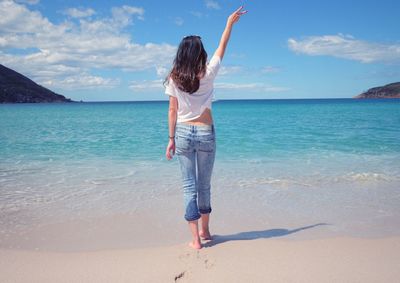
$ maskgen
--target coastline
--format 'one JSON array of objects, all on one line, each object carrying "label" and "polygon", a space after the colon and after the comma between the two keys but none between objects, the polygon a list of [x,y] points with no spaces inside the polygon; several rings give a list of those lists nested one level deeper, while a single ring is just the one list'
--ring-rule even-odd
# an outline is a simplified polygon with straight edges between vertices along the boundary
[{"label": "coastline", "polygon": [[396,282],[400,280],[400,237],[379,238],[369,239],[349,237],[338,237],[321,239],[288,241],[283,238],[276,239],[232,240],[220,236],[209,242],[199,251],[192,250],[185,244],[170,246],[130,249],[106,250],[86,252],[55,252],[0,249],[0,282],[6,282]]}]

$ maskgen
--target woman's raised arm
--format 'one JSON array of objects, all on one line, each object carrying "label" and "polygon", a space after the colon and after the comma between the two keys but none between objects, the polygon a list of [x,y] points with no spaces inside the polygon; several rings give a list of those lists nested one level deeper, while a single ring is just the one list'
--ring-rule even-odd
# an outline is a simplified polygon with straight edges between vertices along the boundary
[{"label": "woman's raised arm", "polygon": [[228,17],[225,29],[221,37],[219,45],[214,54],[222,59],[224,55],[230,36],[232,28],[235,23],[239,21],[240,17],[248,11],[243,10],[244,6],[242,6],[234,12]]}]

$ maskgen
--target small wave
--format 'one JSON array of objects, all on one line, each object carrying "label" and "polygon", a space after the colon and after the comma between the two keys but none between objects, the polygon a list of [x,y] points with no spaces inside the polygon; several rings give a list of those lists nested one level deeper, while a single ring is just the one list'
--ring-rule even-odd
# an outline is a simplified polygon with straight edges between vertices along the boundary
[{"label": "small wave", "polygon": [[98,178],[89,180],[85,180],[85,182],[94,184],[95,185],[100,185],[106,183],[107,181],[114,180],[118,180],[127,178],[132,176],[137,172],[135,171],[131,171],[126,174],[122,175],[110,176],[111,177]]},{"label": "small wave", "polygon": [[394,181],[398,181],[400,180],[396,176],[392,176],[380,173],[366,172],[357,173],[355,172],[351,172],[349,173],[335,178],[335,181],[338,182],[344,181],[351,182],[367,182],[382,181],[389,182]]},{"label": "small wave", "polygon": [[251,180],[240,180],[239,182],[239,186],[242,187],[247,187],[259,185],[267,185],[282,186],[287,187],[285,186],[295,185],[299,185],[308,187],[312,185],[311,184],[305,183],[303,182],[290,179],[282,179],[274,178],[268,177],[270,178],[258,178]]},{"label": "small wave", "polygon": [[386,183],[395,182],[400,182],[400,177],[393,175],[389,175],[381,173],[369,172],[352,172],[342,175],[324,175],[318,174],[310,176],[306,176],[290,177],[285,176],[276,178],[272,177],[256,178],[249,178],[242,180],[237,181],[237,184],[241,187],[252,187],[262,185],[269,185],[277,187],[288,187],[292,186],[311,187],[318,187],[327,185],[332,184],[348,184],[365,183],[388,182]]},{"label": "small wave", "polygon": [[91,180],[85,180],[86,183],[89,183],[95,185],[101,185],[105,183],[101,181]]}]

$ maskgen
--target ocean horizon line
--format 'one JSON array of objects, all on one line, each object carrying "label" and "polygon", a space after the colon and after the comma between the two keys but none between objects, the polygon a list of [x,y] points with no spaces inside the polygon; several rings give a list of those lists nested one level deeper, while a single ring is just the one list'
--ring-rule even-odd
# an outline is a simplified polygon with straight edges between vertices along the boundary
[{"label": "ocean horizon line", "polygon": [[[212,101],[214,102],[229,101],[264,101],[273,100],[277,101],[282,100],[339,100],[348,99],[352,100],[355,98],[350,98],[347,97],[343,98],[251,98],[229,99],[216,99]],[[170,100],[166,99],[158,99],[160,100],[154,99],[156,100],[102,100],[94,101],[88,100],[74,101],[75,102],[90,103],[94,103],[101,102],[99,103],[116,102],[122,102],[120,103],[129,102],[167,102]]]},{"label": "ocean horizon line", "polygon": [[[219,99],[213,100],[213,103],[224,102],[228,102],[259,101],[323,101],[321,100],[328,101],[341,101],[345,100],[350,101],[392,101],[397,99],[368,98],[370,99],[360,99],[349,97],[345,97],[343,98],[257,98],[251,99],[253,98],[245,99]],[[143,103],[160,102],[164,103],[170,100],[163,99],[161,100],[119,100],[85,101],[82,100],[78,101],[72,101],[78,103]]]},{"label": "ocean horizon line", "polygon": [[[381,101],[383,102],[400,101],[400,99],[396,99],[394,98],[390,99],[374,98],[362,99],[352,98],[347,97],[345,98],[260,98],[250,99],[252,98],[246,99],[219,99],[213,100],[213,103],[226,102],[240,102],[263,101],[273,101],[277,102],[282,101],[337,101],[372,102]],[[104,100],[94,101],[74,100],[70,102],[42,102],[36,103],[38,102],[16,103],[0,103],[0,105],[7,105],[14,104],[18,105],[27,104],[59,104],[92,103],[168,103],[169,100],[162,99],[164,100]]]}]

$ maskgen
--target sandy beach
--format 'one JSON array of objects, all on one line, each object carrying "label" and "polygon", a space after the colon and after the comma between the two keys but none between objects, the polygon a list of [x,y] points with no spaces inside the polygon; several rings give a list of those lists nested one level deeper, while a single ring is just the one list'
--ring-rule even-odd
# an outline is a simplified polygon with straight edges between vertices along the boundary
[{"label": "sandy beach", "polygon": [[7,250],[0,250],[0,282],[7,282],[400,282],[400,237],[367,239],[343,237],[312,240],[260,239],[256,239],[222,236],[215,236],[214,240],[206,243],[204,248],[198,251],[192,250],[184,244],[164,247],[95,251],[85,252],[58,252]]}]

